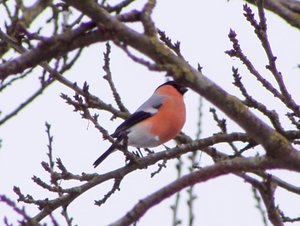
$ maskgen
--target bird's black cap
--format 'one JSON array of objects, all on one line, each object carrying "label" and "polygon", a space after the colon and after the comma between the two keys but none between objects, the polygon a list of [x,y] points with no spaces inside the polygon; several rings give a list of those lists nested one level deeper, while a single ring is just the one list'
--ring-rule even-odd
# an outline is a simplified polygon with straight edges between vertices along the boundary
[{"label": "bird's black cap", "polygon": [[184,86],[175,81],[170,81],[166,82],[158,87],[157,89],[165,85],[169,85],[173,86],[177,91],[178,89],[178,92],[182,94],[182,95],[188,91],[188,89]]}]

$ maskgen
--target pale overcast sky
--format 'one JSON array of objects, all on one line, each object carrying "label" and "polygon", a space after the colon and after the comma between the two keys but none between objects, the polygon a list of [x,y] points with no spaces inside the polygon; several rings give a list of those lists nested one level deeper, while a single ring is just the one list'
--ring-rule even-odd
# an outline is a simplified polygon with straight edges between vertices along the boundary
[{"label": "pale overcast sky", "polygon": [[[47,120],[52,126],[52,134],[54,138],[54,155],[61,158],[67,168],[74,173],[104,173],[124,165],[124,159],[121,153],[114,153],[99,167],[94,170],[92,163],[109,145],[94,128],[92,124],[87,122],[60,98],[60,93],[66,93],[72,96],[72,92],[62,85],[57,83],[45,91],[46,92],[17,116],[1,127],[0,136],[3,140],[0,152],[0,194],[5,194],[16,201],[16,197],[11,188],[18,185],[25,194],[29,193],[38,198],[46,198],[48,194],[30,180],[33,174],[48,181],[48,176],[41,167],[40,163],[47,160],[47,138],[44,125]],[[249,88],[253,86],[252,95],[263,100],[270,98],[269,104],[275,109],[280,108],[270,95],[264,95],[261,89],[257,88],[255,80],[247,77],[247,73],[238,60],[229,58],[224,52],[232,47],[227,36],[230,28],[234,29],[245,53],[255,64],[269,76],[264,68],[267,62],[259,43],[254,34],[253,29],[244,18],[242,8],[244,1],[236,0],[224,1],[174,1],[158,0],[153,17],[156,25],[175,41],[181,41],[181,50],[187,61],[196,67],[198,62],[203,68],[203,73],[230,93],[239,96],[239,92],[232,84],[231,66],[238,66]],[[158,175],[151,179],[150,174],[157,169],[157,165],[128,175],[122,182],[120,191],[116,192],[102,207],[94,206],[94,200],[101,199],[111,187],[112,182],[104,183],[87,192],[70,205],[69,210],[74,219],[74,224],[91,226],[106,225],[121,217],[139,200],[176,178],[176,173],[173,166],[176,161],[168,161],[167,167]],[[241,225],[245,226],[262,225],[261,215],[256,208],[250,186],[235,176],[224,176],[196,186],[197,199],[195,203],[195,225],[220,226]],[[113,46],[111,57],[111,68],[116,85],[126,106],[132,111],[151,95],[154,89],[166,79],[163,75],[147,71],[144,67],[132,62],[123,52]],[[288,87],[295,96],[299,91],[299,80],[300,38],[300,32],[275,15],[267,12],[268,32],[274,53],[278,58],[277,63],[287,82]],[[108,87],[102,78],[103,52],[106,46],[102,43],[91,46],[87,49],[71,71],[64,75],[82,85],[84,81],[88,81],[92,93],[107,101],[113,100]],[[35,76],[26,81],[18,82],[5,93],[0,95],[0,108],[5,114],[33,91],[33,87],[38,87],[37,78],[42,70],[36,70]],[[172,214],[170,208],[174,201],[174,196],[146,213],[144,217],[138,222],[138,226],[171,225]],[[183,131],[194,138],[196,131],[198,96],[191,91],[186,94],[187,113],[187,121]],[[299,197],[278,189],[277,202],[284,211],[291,216],[299,216],[300,202]],[[208,109],[213,106],[205,100],[204,104],[202,137],[206,137],[219,131],[212,119]],[[100,114],[99,121],[112,133],[121,120],[110,121],[111,114]],[[0,204],[0,223],[5,215],[14,223],[17,217],[10,208]],[[182,225],[187,225],[186,221],[188,214],[185,208],[186,191],[182,191],[180,217],[183,221]],[[277,172],[286,178],[300,181],[298,175]],[[210,164],[210,160],[203,154],[200,164],[204,166]],[[27,206],[26,210],[34,216],[39,210]],[[228,120],[230,131],[236,131],[237,127]],[[175,144],[171,142],[167,145],[171,147]],[[64,225],[64,221],[59,217],[59,221]],[[163,150],[162,146],[154,150]],[[299,102],[299,95],[294,98]],[[62,210],[57,210],[55,217]]]}]

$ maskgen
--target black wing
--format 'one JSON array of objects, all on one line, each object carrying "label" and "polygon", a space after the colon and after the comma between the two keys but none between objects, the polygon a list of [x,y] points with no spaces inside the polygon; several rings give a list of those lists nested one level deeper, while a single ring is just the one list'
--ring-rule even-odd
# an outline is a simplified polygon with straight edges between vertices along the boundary
[{"label": "black wing", "polygon": [[148,112],[138,111],[140,112],[136,112],[129,116],[128,119],[118,126],[116,130],[111,136],[117,138],[117,139],[110,147],[107,151],[106,151],[93,163],[94,167],[96,167],[103,161],[114,151],[116,147],[124,137],[123,137],[126,133],[127,129],[139,122],[143,120],[152,116],[153,114]]},{"label": "black wing", "polygon": [[148,118],[152,116],[153,114],[149,112],[139,111],[138,111],[129,116],[126,120],[117,127],[115,131],[111,136],[116,138],[120,138],[125,131],[136,124],[143,120]]}]

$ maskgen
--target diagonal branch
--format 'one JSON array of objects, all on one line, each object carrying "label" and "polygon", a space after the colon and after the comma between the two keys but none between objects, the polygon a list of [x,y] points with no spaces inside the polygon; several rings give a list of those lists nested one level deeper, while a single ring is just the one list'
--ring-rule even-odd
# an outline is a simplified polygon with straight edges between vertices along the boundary
[{"label": "diagonal branch", "polygon": [[109,226],[115,226],[130,225],[137,221],[152,207],[156,205],[167,198],[175,194],[183,189],[188,187],[197,183],[201,183],[216,177],[230,173],[240,172],[247,169],[247,171],[256,170],[260,169],[261,170],[271,167],[272,169],[272,161],[268,161],[267,158],[262,157],[255,157],[257,158],[246,159],[236,158],[232,160],[219,162],[212,166],[209,166],[184,176],[167,185],[151,194],[145,198],[140,200],[126,215],[117,220]]},{"label": "diagonal branch", "polygon": [[[69,179],[73,179],[78,178],[79,181],[88,181],[80,186],[64,189],[65,194],[58,198],[51,200],[47,200],[46,205],[44,200],[36,201],[43,204],[43,209],[36,216],[32,218],[30,222],[39,222],[57,208],[68,205],[70,203],[88,190],[106,181],[117,178],[123,178],[128,174],[138,169],[142,169],[154,164],[163,159],[166,160],[176,158],[186,153],[196,151],[200,149],[204,149],[209,146],[224,142],[236,141],[249,142],[249,138],[246,134],[238,133],[231,134],[217,134],[211,137],[206,138],[184,145],[153,154],[147,156],[139,159],[134,163],[107,173],[99,175],[97,174],[85,174],[81,177],[75,176],[70,177]],[[226,159],[217,163],[216,168],[212,166],[197,171],[200,175],[194,177],[201,177],[205,176],[206,180],[212,178],[222,175],[241,170],[244,171],[255,171],[267,169],[278,168],[294,170],[300,172],[300,167],[296,168],[292,165],[283,163],[274,159],[270,159],[264,156],[265,157],[242,158]],[[194,183],[204,182],[204,180],[194,178]],[[210,153],[208,149],[208,155],[212,155],[215,153]],[[209,173],[214,172],[213,175]]]}]

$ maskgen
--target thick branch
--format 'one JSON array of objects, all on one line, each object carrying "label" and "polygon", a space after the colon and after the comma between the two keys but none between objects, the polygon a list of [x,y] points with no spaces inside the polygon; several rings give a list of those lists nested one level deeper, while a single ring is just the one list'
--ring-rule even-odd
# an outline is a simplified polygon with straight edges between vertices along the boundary
[{"label": "thick branch", "polygon": [[272,169],[274,161],[268,161],[266,158],[256,157],[248,159],[243,159],[237,158],[232,160],[219,162],[212,166],[206,167],[182,177],[178,179],[166,186],[155,192],[151,194],[147,197],[141,200],[124,216],[109,226],[119,226],[130,225],[137,221],[152,207],[156,205],[165,199],[175,194],[183,189],[195,184],[207,181],[216,177],[230,173],[240,172],[246,169],[248,171],[263,170],[270,167]]},{"label": "thick branch", "polygon": [[[146,168],[146,167],[154,164],[163,159],[166,160],[176,158],[188,152],[195,151],[208,146],[219,143],[231,141],[241,141],[248,142],[249,138],[245,134],[237,133],[231,134],[220,134],[193,142],[189,144],[174,148],[170,149],[147,156],[140,159],[134,164],[130,164],[128,165],[101,175],[95,174],[85,176],[90,180],[82,185],[68,189],[65,189],[66,194],[58,198],[52,200],[48,200],[48,205],[43,208],[36,216],[31,219],[31,222],[39,222],[53,211],[59,207],[67,205],[86,191],[106,181],[117,178],[122,178],[131,172],[141,168]],[[278,164],[277,167],[281,167]]]},{"label": "thick branch", "polygon": [[[238,133],[234,133],[232,134],[217,134],[212,137],[205,138],[194,142],[164,151],[149,155],[138,160],[134,163],[110,172],[100,175],[97,174],[85,175],[85,178],[89,178],[88,182],[87,182],[82,185],[68,189],[64,189],[66,194],[56,199],[46,201],[49,203],[31,220],[31,222],[39,222],[57,208],[67,205],[93,187],[111,179],[122,178],[129,173],[138,169],[145,168],[156,163],[161,160],[166,160],[176,158],[186,153],[196,151],[218,143],[238,141],[246,142],[250,141],[246,134]],[[218,171],[224,167],[225,171],[219,172],[216,174],[211,174],[212,178],[232,172],[238,172],[242,167],[242,171],[256,171],[260,169],[262,170],[266,168],[271,169],[273,168],[294,170],[300,172],[300,165],[296,168],[292,165],[286,164],[276,160],[263,157],[257,157],[248,159],[244,158],[227,159],[217,163],[221,165],[216,168],[209,167],[209,172],[214,169]],[[209,176],[210,173],[204,172],[205,177]],[[196,181],[193,183],[204,182],[202,181]],[[230,165],[233,160],[233,166]]]}]

